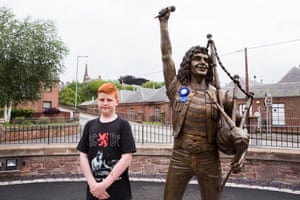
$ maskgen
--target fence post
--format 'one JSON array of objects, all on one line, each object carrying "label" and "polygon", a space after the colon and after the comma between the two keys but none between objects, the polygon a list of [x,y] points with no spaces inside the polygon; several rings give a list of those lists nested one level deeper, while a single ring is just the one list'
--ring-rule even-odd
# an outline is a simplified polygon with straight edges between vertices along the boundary
[{"label": "fence post", "polygon": [[48,127],[47,126],[48,134],[48,146],[50,143],[50,130],[51,132],[50,127],[51,126],[47,125]]},{"label": "fence post", "polygon": [[142,126],[142,144],[144,144],[144,124],[142,123],[141,122]]},{"label": "fence post", "polygon": [[3,134],[2,136],[3,132],[3,124],[5,120],[2,118],[0,118],[0,144],[2,141]]}]

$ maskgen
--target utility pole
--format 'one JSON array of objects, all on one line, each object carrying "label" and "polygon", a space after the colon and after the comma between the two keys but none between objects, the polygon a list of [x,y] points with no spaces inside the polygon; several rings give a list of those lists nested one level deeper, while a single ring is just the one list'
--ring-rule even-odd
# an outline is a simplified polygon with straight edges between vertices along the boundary
[{"label": "utility pole", "polygon": [[77,60],[76,71],[76,77],[75,90],[74,105],[75,112],[77,109],[77,103],[78,89],[78,68],[79,58],[88,58],[88,56],[77,56]]},{"label": "utility pole", "polygon": [[248,63],[247,52],[247,48],[244,49],[245,59],[245,88],[247,93],[249,93],[249,80],[248,67]]},{"label": "utility pole", "polygon": [[[249,94],[249,80],[248,67],[248,63],[247,48],[244,49],[245,61],[245,89],[248,94]],[[247,114],[246,121],[247,126],[248,128],[248,132],[250,132],[250,123],[249,119],[250,113],[250,107],[249,110]]]}]

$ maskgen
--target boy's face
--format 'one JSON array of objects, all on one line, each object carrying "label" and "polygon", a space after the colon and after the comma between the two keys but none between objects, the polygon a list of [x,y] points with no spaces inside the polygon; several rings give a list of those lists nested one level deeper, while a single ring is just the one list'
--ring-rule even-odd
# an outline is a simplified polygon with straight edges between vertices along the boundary
[{"label": "boy's face", "polygon": [[98,108],[101,114],[107,116],[108,116],[115,113],[115,108],[118,104],[119,103],[117,99],[116,99],[114,94],[112,94],[98,93]]}]

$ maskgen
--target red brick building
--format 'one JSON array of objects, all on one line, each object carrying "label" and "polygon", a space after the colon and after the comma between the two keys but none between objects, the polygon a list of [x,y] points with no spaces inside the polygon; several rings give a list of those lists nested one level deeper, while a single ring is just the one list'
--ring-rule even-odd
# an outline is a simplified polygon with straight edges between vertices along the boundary
[{"label": "red brick building", "polygon": [[[158,89],[152,89],[139,87],[134,91],[123,90],[119,91],[120,101],[119,105],[117,107],[117,114],[131,121],[135,121],[142,122],[140,121],[157,122],[161,122],[165,124],[171,124],[171,111],[169,108],[169,101],[165,93],[165,87]],[[92,113],[98,113],[97,105],[97,101],[89,101],[91,102],[86,102],[78,106],[80,110],[81,109],[87,112]]]},{"label": "red brick building", "polygon": [[[270,125],[273,127],[295,127],[300,126],[300,68],[293,67],[278,83],[268,84],[262,84],[250,85],[250,91],[254,93],[254,97],[252,107],[250,110],[250,117],[257,117],[257,123],[261,125]],[[245,96],[240,93],[238,95],[238,103],[240,108],[242,108],[245,101]],[[230,92],[233,89],[229,89]]]},{"label": "red brick building", "polygon": [[45,109],[50,108],[58,108],[59,106],[59,81],[52,81],[51,84],[42,84],[41,89],[41,96],[40,100],[33,102],[29,102],[29,101],[22,104],[20,104],[16,106],[17,108],[28,109],[32,109],[36,112],[43,112]]}]

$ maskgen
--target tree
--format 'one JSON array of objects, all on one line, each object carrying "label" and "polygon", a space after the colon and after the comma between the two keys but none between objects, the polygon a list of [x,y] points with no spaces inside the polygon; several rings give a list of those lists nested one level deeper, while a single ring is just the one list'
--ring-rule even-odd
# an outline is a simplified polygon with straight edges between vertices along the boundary
[{"label": "tree", "polygon": [[97,91],[99,87],[99,86],[108,81],[100,80],[93,80],[89,82],[84,85],[80,94],[83,98],[82,99],[83,103],[85,101],[89,101],[93,99],[96,99],[98,94],[97,95]]},{"label": "tree", "polygon": [[[127,85],[123,87],[119,82],[120,81],[93,80],[84,84],[80,83],[78,83],[78,91],[77,100],[78,104],[83,103],[81,102],[89,101],[93,99],[96,99],[98,95],[97,92],[98,88],[103,84],[107,82],[112,82],[118,89],[119,90],[136,90],[136,87],[131,85]],[[59,93],[59,103],[65,105],[71,106],[74,105],[75,91],[75,82],[72,82],[64,87]]]},{"label": "tree", "polygon": [[57,76],[57,74],[63,71],[64,67],[62,62],[65,55],[67,55],[68,51],[64,44],[58,36],[54,22],[50,21],[37,20],[33,20],[29,17],[23,20],[18,20],[13,14],[10,9],[4,7],[0,7],[0,93],[1,97],[0,101],[0,105],[4,107],[4,120],[9,121],[12,106],[27,101],[37,101],[40,97],[40,91],[42,83],[51,83]]},{"label": "tree", "polygon": [[161,82],[148,81],[142,84],[143,89],[144,88],[151,88],[156,89],[160,88],[164,86],[164,84],[165,83]]},{"label": "tree", "polygon": [[[75,102],[75,86],[76,82],[72,82],[64,87],[64,88],[59,91],[59,103],[65,105],[70,106],[74,106]],[[78,83],[78,91],[79,91],[82,85],[83,84]],[[77,98],[77,100],[80,100],[79,94],[78,92]]]}]

